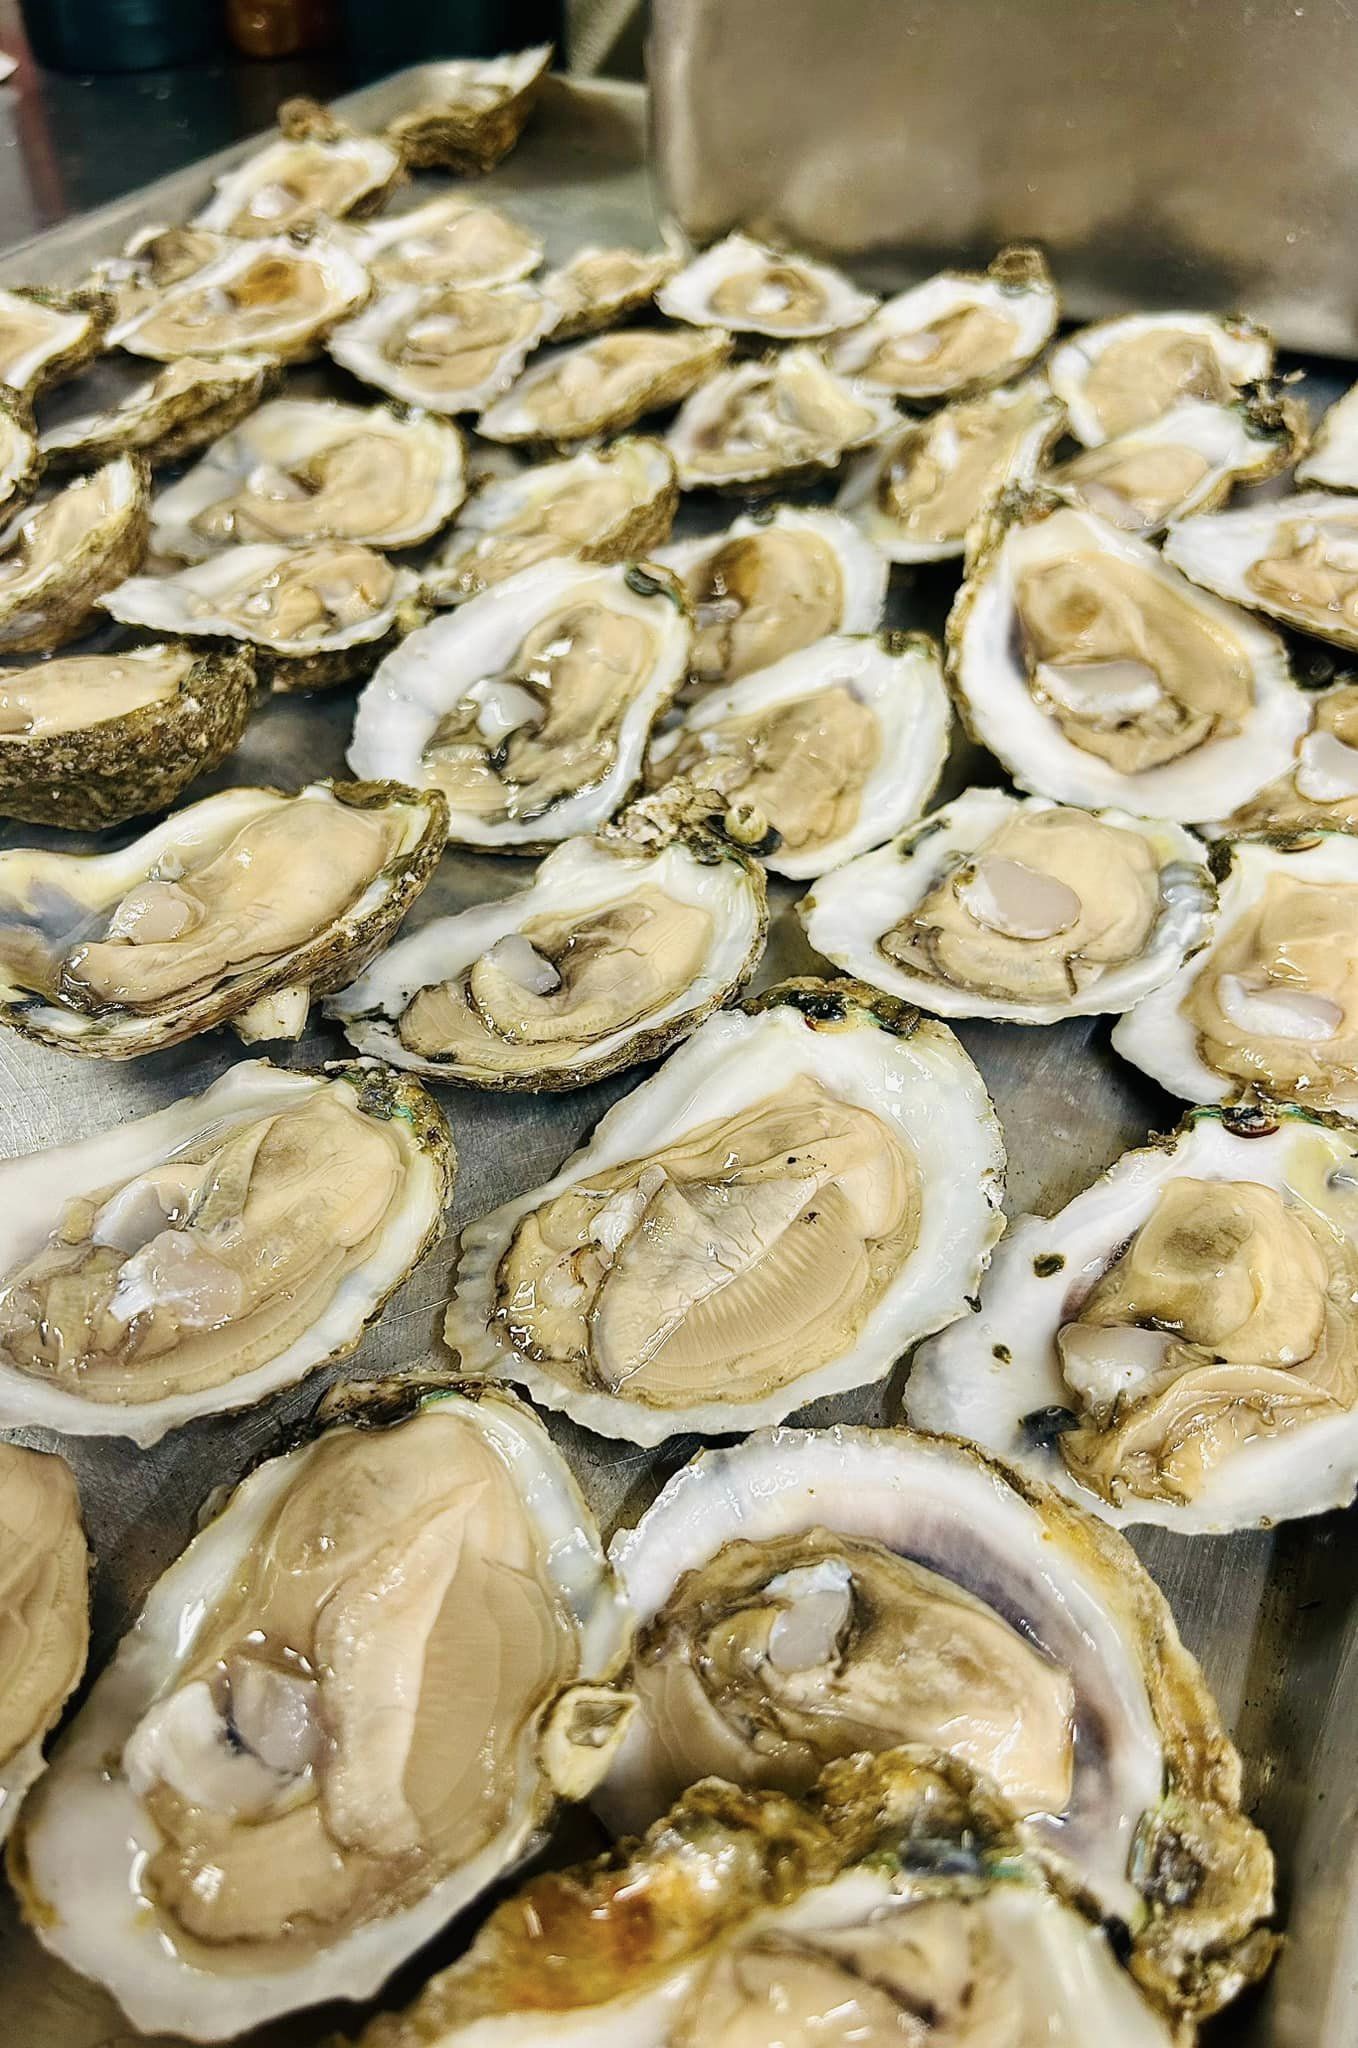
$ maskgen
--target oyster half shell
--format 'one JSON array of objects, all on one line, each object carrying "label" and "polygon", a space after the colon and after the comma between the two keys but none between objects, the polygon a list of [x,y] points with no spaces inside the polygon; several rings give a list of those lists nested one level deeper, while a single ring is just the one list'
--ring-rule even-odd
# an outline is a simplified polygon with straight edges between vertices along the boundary
[{"label": "oyster half shell", "polygon": [[444,1335],[468,1373],[522,1383],[537,1401],[602,1434],[650,1445],[689,1431],[716,1435],[780,1419],[814,1398],[879,1381],[911,1343],[961,1314],[1000,1230],[1004,1156],[999,1127],[977,1071],[948,1029],[853,982],[794,981],[708,1019],[656,1074],[613,1107],[557,1176],[467,1227]]},{"label": "oyster half shell", "polygon": [[0,1022],[61,1050],[108,1058],[134,1058],[230,1021],[245,1037],[297,1037],[312,997],[348,982],[387,938],[434,873],[444,841],[447,811],[441,796],[385,784],[315,783],[294,795],[268,789],[237,787],[185,807],[116,852],[81,855],[15,847],[0,851]]},{"label": "oyster half shell", "polygon": [[1189,514],[1211,512],[1226,503],[1237,484],[1260,482],[1289,466],[1305,443],[1303,415],[1297,402],[1254,391],[1230,404],[1186,398],[1151,422],[1089,448],[1058,467],[1049,481],[1073,501],[1126,531],[1150,539]]},{"label": "oyster half shell", "polygon": [[512,383],[535,346],[550,331],[556,316],[552,304],[530,283],[493,286],[406,285],[383,293],[363,312],[332,334],[328,349],[334,360],[364,381],[407,403],[447,414],[481,411]]},{"label": "oyster half shell", "polygon": [[463,59],[446,62],[421,75],[430,82],[431,97],[391,120],[385,135],[412,168],[444,168],[459,172],[488,172],[516,145],[546,80],[555,51],[549,43],[488,60]]},{"label": "oyster half shell", "polygon": [[195,226],[238,239],[272,238],[323,219],[331,220],[376,207],[402,173],[401,154],[379,137],[351,132],[315,101],[294,98],[278,109],[279,138],[216,181],[215,196],[196,218]]},{"label": "oyster half shell", "polygon": [[1002,248],[984,272],[944,271],[885,302],[870,320],[835,342],[830,353],[834,367],[874,390],[915,404],[971,396],[1008,381],[1032,363],[1050,339],[1059,318],[1059,302],[1045,259],[1038,249],[1022,244]]},{"label": "oyster half shell", "polygon": [[365,267],[339,235],[315,235],[229,243],[221,255],[135,310],[110,330],[108,344],[160,361],[256,353],[279,363],[306,360],[318,353],[323,336],[367,301],[371,286]]},{"label": "oyster half shell", "polygon": [[355,233],[354,246],[380,292],[403,286],[490,287],[516,282],[530,275],[542,263],[543,245],[538,236],[480,198],[456,192],[436,196],[413,210],[380,216]]},{"label": "oyster half shell", "polygon": [[581,247],[567,262],[544,278],[542,290],[561,309],[552,333],[553,340],[564,341],[595,333],[642,309],[676,272],[681,260],[677,250],[669,247],[647,252],[592,244]]},{"label": "oyster half shell", "polygon": [[1053,351],[1048,374],[1053,389],[1067,406],[1072,432],[1089,447],[1146,426],[1188,398],[1226,406],[1245,388],[1270,376],[1273,366],[1274,348],[1269,334],[1244,318],[1221,319],[1196,312],[1170,312],[1126,315],[1081,329]]},{"label": "oyster half shell", "polygon": [[731,337],[722,330],[687,331],[637,325],[542,354],[478,421],[478,433],[495,442],[540,444],[564,450],[595,437],[620,433],[646,414],[667,409],[686,397],[725,361],[731,350]]},{"label": "oyster half shell", "polygon": [[89,1561],[76,1485],[69,1467],[58,1457],[0,1439],[0,1586],[3,1590],[3,1656],[0,1660],[0,1842],[11,1832],[22,1798],[44,1769],[43,1743],[83,1673],[88,1647]]},{"label": "oyster half shell", "polygon": [[73,375],[101,351],[114,310],[110,296],[97,290],[57,291],[39,287],[0,289],[0,383],[27,399]]},{"label": "oyster half shell", "polygon": [[1292,765],[1220,823],[1198,828],[1213,837],[1303,833],[1314,830],[1358,833],[1358,682],[1340,681],[1324,689],[1307,691],[1311,721],[1296,743]]},{"label": "oyster half shell", "polygon": [[174,361],[137,386],[117,404],[106,409],[69,416],[43,432],[40,445],[45,464],[54,469],[81,468],[127,453],[142,453],[155,464],[169,464],[194,453],[254,410],[276,373],[256,356],[224,356],[209,360],[186,356]]},{"label": "oyster half shell", "polygon": [[227,251],[231,238],[192,224],[168,226],[154,223],[137,230],[127,241],[120,255],[99,262],[91,273],[91,286],[108,294],[115,308],[114,319],[120,324],[153,303],[168,286],[179,283]]},{"label": "oyster half shell", "polygon": [[1202,588],[1346,650],[1358,652],[1358,497],[1312,490],[1267,503],[1185,519],[1172,527],[1163,546],[1166,558]]},{"label": "oyster half shell", "polygon": [[6,386],[0,384],[0,512],[12,511],[16,503],[27,499],[36,485],[42,465],[33,418],[27,403]]},{"label": "oyster half shell", "polygon": [[686,399],[667,436],[682,489],[755,490],[814,480],[836,469],[845,456],[882,438],[898,419],[891,400],[832,370],[814,347],[802,344],[757,361],[743,362],[715,373]]},{"label": "oyster half shell", "polygon": [[74,638],[101,598],[139,566],[147,546],[149,474],[141,457],[121,456],[29,507],[0,534],[0,654],[51,650]]},{"label": "oyster half shell", "polygon": [[1325,411],[1312,437],[1309,448],[1296,468],[1296,482],[1327,490],[1344,491],[1358,489],[1358,388],[1358,384],[1348,390]]},{"label": "oyster half shell", "polygon": [[798,254],[774,249],[738,232],[708,248],[656,292],[656,303],[667,316],[694,324],[783,340],[822,338],[862,323],[875,311],[877,299],[857,289],[840,270]]},{"label": "oyster half shell", "polygon": [[499,1392],[436,1391],[408,1378],[339,1403],[339,1419],[301,1447],[256,1467],[162,1577],[72,1726],[13,1838],[11,1867],[26,1913],[45,1947],[113,1992],[137,2028],[216,2041],[312,2003],[366,1997],[452,1918],[538,1846],[560,1795],[580,1797],[604,1766],[629,1702],[608,1685],[627,1652],[629,1626],[584,1500],[541,1424],[525,1406]]}]

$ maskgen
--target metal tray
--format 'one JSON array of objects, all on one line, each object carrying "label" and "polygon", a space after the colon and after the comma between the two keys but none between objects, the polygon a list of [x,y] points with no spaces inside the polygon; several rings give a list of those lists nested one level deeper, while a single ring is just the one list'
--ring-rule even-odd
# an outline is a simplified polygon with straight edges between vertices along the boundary
[{"label": "metal tray", "polygon": [[[1267,1533],[1192,1540],[1148,1532],[1137,1545],[1166,1592],[1248,1759],[1248,1803],[1277,1848],[1290,1941],[1267,1988],[1216,2035],[1243,2048],[1353,2048],[1358,2026],[1358,1600],[1345,1544],[1354,1521],[1334,1515]],[[1176,1123],[1180,1110],[1110,1054],[1107,1022],[1093,1019],[1037,1031],[983,1024],[959,1027],[986,1078],[1008,1135],[1011,1213],[1058,1207],[1129,1145]],[[76,1470],[97,1562],[91,1670],[98,1670],[137,1611],[150,1581],[183,1547],[206,1494],[276,1448],[321,1392],[316,1379],[250,1414],[192,1424],[145,1453],[119,1442],[70,1439],[59,1445]],[[554,79],[519,150],[480,188],[547,237],[549,262],[590,238],[649,244],[659,229],[646,172],[646,100],[640,88]],[[437,1348],[436,1328],[449,1285],[457,1226],[551,1173],[636,1074],[564,1096],[503,1098],[444,1088],[462,1163],[449,1233],[392,1303],[343,1372],[368,1375],[413,1364]],[[206,1086],[243,1053],[224,1032],[129,1065],[88,1063],[0,1036],[0,1145],[8,1156],[82,1136]],[[15,2048],[132,2048],[136,2038],[104,1995],[49,1960],[19,1925],[7,1894],[0,1897],[0,2042]],[[203,201],[210,176],[254,146],[245,144],[0,256],[0,282],[71,281],[143,223],[184,217]],[[265,703],[234,758],[189,795],[235,783],[342,774],[354,693]],[[606,1527],[637,1514],[661,1478],[690,1455],[691,1438],[649,1455],[553,1421]],[[510,859],[453,854],[413,914],[411,924],[522,885],[526,867]],[[375,126],[427,93],[437,67],[420,67],[337,102],[356,123]],[[935,571],[893,576],[891,623],[939,627],[953,580]],[[797,892],[778,884],[769,949],[755,985],[815,966],[789,908]],[[349,2007],[285,2020],[253,2038],[279,2048],[358,2026]],[[807,1419],[882,1419],[894,1413],[893,1388],[818,1404]],[[276,1055],[287,1064],[313,1065],[345,1049],[328,1025]],[[455,1953],[455,1932],[390,1985],[383,2003],[402,2002],[429,1969]],[[959,746],[942,795],[995,775],[993,763]],[[683,531],[721,525],[736,507],[685,508]],[[77,847],[96,842],[5,827],[0,845],[35,840]],[[564,1829],[573,1854],[591,1845],[586,1822],[573,1815]]]}]

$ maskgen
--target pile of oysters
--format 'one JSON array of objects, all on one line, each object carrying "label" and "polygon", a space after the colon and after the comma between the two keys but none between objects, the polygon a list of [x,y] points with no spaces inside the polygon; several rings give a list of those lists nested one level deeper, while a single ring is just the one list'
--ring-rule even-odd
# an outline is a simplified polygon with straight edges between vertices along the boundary
[{"label": "pile of oysters", "polygon": [[[0,291],[0,817],[0,1025],[66,1058],[135,1062],[228,1028],[251,1050],[199,1093],[0,1166],[0,1826],[21,1911],[47,1951],[109,1992],[137,2031],[214,2042],[329,2001],[368,2048],[1184,2048],[1273,1958],[1273,1856],[1242,1807],[1241,1761],[1167,1604],[1119,1529],[1225,1532],[1345,1505],[1358,1489],[1358,688],[1303,639],[1358,650],[1358,390],[1310,428],[1266,333],[1243,319],[1158,311],[1067,332],[1042,253],[1017,246],[879,301],[828,264],[735,233],[702,252],[585,245],[544,273],[543,240],[476,183],[518,142],[551,63],[544,49],[440,67],[440,96],[370,136],[300,102],[185,223],[149,228],[70,287]],[[90,1559],[62,1438],[110,1437],[117,1462],[194,1421],[252,1409],[332,1367],[309,1425],[214,1498],[107,1665],[85,1689]],[[1106,1016],[1114,1049],[1188,1109],[1051,1216],[1004,1221],[1005,1136],[957,1020],[1039,1027]],[[565,1091],[641,1068],[559,1169],[445,1239],[467,1091]],[[270,696],[355,688],[347,779],[252,787],[230,763]],[[426,1256],[446,1274],[438,1333],[381,1381],[334,1372]],[[578,1481],[589,1432],[621,1471],[662,1445],[667,1476],[606,1541]],[[401,2010],[359,2010],[460,1914],[461,1953]],[[510,1885],[572,1804],[609,1853]],[[904,618],[953,577],[945,639],[883,627],[892,576]],[[774,916],[794,927],[806,971],[751,993]],[[278,1058],[318,1006],[344,1056],[316,1070]],[[429,913],[448,848],[458,851],[463,908]],[[884,1425],[788,1422],[822,1396]],[[508,895],[489,855],[525,857]],[[92,854],[60,840],[122,826]]]}]

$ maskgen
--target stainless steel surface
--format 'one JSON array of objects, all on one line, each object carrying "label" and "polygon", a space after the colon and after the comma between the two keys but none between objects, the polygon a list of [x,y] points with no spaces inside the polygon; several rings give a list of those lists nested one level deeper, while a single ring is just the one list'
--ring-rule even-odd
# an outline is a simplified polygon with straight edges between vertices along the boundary
[{"label": "stainless steel surface", "polygon": [[[1352,2048],[1358,1999],[1358,1721],[1358,1625],[1349,1515],[1266,1534],[1186,1541],[1157,1533],[1141,1543],[1247,1752],[1251,1806],[1277,1845],[1293,1939],[1266,1994],[1217,2036],[1242,2048]],[[1176,1109],[1109,1053],[1107,1025],[1096,1020],[1036,1031],[982,1024],[961,1029],[1000,1108],[1011,1155],[1011,1210],[1059,1205],[1129,1144],[1175,1121]],[[321,1390],[316,1380],[252,1414],[189,1426],[148,1453],[117,1443],[68,1441],[98,1559],[93,1669],[134,1616],[150,1580],[184,1544],[205,1493],[278,1445]],[[633,88],[554,84],[522,146],[482,189],[546,234],[553,261],[587,238],[648,242],[657,224],[644,169],[645,101]],[[104,1067],[31,1047],[0,1034],[0,1143],[12,1154],[83,1135],[202,1087],[242,1054],[234,1040],[219,1034],[136,1064]],[[452,1226],[548,1175],[636,1074],[564,1097],[503,1099],[444,1088],[462,1162]],[[49,1962],[0,1903],[0,2044],[33,2048],[132,2048],[131,2032],[102,1995]],[[342,773],[353,692],[265,705],[237,757],[189,795],[234,782]],[[0,280],[72,278],[140,223],[185,215],[206,193],[208,173],[236,151],[84,220],[75,221],[0,259]],[[451,1233],[396,1298],[345,1371],[364,1375],[413,1364],[437,1348],[436,1329],[454,1258]],[[605,1523],[633,1514],[693,1445],[674,1443],[656,1458],[561,1425],[558,1430]],[[411,923],[513,888],[526,870],[511,860],[451,855]],[[892,623],[938,627],[952,585],[946,573],[893,577]],[[782,885],[761,983],[813,965],[790,910],[795,891]],[[374,124],[418,95],[419,79],[408,74],[339,103],[352,118]],[[265,2031],[271,2048],[314,2041],[330,2027],[357,2024],[350,2012],[297,2017]],[[819,1405],[815,1418],[891,1414],[891,1389]],[[289,1064],[310,1065],[344,1049],[326,1026],[278,1056]],[[951,763],[945,794],[994,771],[970,749]],[[734,507],[687,508],[688,524],[720,525]],[[387,2003],[409,1994],[421,1972],[408,1969],[388,1991]],[[58,836],[4,828],[0,844]],[[590,1839],[577,1819],[566,1827],[575,1849]],[[432,1960],[446,1960],[456,1937],[443,1938]]]},{"label": "stainless steel surface", "polygon": [[1002,240],[1034,238],[1047,244],[1075,312],[1082,317],[1135,304],[1245,306],[1295,348],[1343,354],[1358,345],[1358,297],[1353,290],[1351,203],[1358,139],[1352,116],[1358,18],[1348,0],[858,0],[654,0],[649,61],[655,105],[658,165],[670,207],[699,242],[739,223],[867,261],[882,283],[895,284],[964,253],[988,255]]}]

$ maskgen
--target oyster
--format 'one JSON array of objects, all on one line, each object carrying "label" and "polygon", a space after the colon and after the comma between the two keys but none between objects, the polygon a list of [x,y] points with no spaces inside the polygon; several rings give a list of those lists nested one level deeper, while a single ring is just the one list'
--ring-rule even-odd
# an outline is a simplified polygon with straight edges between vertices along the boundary
[{"label": "oyster", "polygon": [[370,1062],[309,1074],[254,1061],[235,1064],[205,1092],[76,1142],[0,1164],[0,1417],[6,1426],[37,1424],[76,1435],[116,1435],[146,1446],[196,1416],[251,1406],[348,1353],[441,1231],[456,1161],[444,1114],[418,1085]]},{"label": "oyster", "polygon": [[123,849],[87,856],[16,847],[0,851],[0,1022],[61,1050],[112,1058],[137,1057],[230,1021],[244,1038],[299,1036],[312,998],[349,982],[383,944],[432,877],[444,843],[446,808],[440,795],[381,784],[314,783],[295,795],[241,786],[204,799],[166,818]]},{"label": "oyster", "polygon": [[255,702],[255,668],[249,651],[203,652],[182,644],[159,643],[107,653],[49,657],[31,665],[0,670],[0,814],[33,823],[83,829],[113,825],[171,804],[196,777],[218,766],[241,740]]},{"label": "oyster", "polygon": [[0,383],[0,512],[10,511],[16,503],[26,500],[35,486],[42,466],[32,415],[26,403],[6,386]]},{"label": "oyster", "polygon": [[980,1076],[947,1028],[854,982],[792,981],[707,1020],[655,1075],[614,1106],[557,1176],[466,1227],[444,1335],[468,1373],[522,1383],[537,1401],[602,1434],[650,1446],[689,1431],[716,1435],[779,1419],[817,1397],[879,1382],[916,1339],[961,1314],[1000,1232],[1004,1145]]},{"label": "oyster", "polygon": [[80,1504],[73,1475],[61,1458],[0,1439],[0,1727],[0,1841],[10,1832],[24,1795],[44,1769],[43,1743],[83,1673],[87,1653],[89,1558],[81,1522]]},{"label": "oyster", "polygon": [[184,356],[213,358],[252,352],[282,363],[307,359],[318,354],[323,337],[367,300],[371,286],[365,267],[339,237],[314,234],[307,238],[283,237],[228,245],[220,257],[193,272],[114,325],[107,340],[135,354],[170,363]]},{"label": "oyster", "polygon": [[438,557],[421,572],[424,595],[437,603],[459,603],[522,569],[553,556],[569,554],[586,561],[612,562],[641,557],[668,538],[679,499],[673,464],[663,443],[637,436],[491,481],[478,490],[463,510]]},{"label": "oyster", "polygon": [[202,448],[254,410],[276,373],[256,356],[227,356],[210,359],[183,356],[141,383],[113,407],[69,416],[42,434],[40,448],[46,463],[52,469],[78,468],[112,459],[123,453],[140,453],[156,464],[176,462]]},{"label": "oyster", "polygon": [[727,530],[659,549],[654,558],[680,576],[696,624],[689,677],[697,685],[730,684],[832,634],[868,634],[878,627],[885,606],[888,568],[885,557],[847,521],[831,511],[785,505],[738,518]]},{"label": "oyster", "polygon": [[330,541],[356,543],[378,549],[405,548],[430,538],[450,521],[464,496],[462,443],[456,427],[428,415],[400,413],[381,405],[366,409],[329,400],[281,398],[264,405],[212,447],[194,469],[157,495],[152,507],[152,549],[155,554],[194,562],[231,543],[271,542],[296,547]]},{"label": "oyster", "polygon": [[639,783],[650,729],[671,702],[688,664],[689,624],[672,579],[637,565],[593,567],[562,557],[520,571],[408,637],[380,666],[360,696],[348,761],[356,775],[394,776],[412,786],[440,789],[450,804],[449,836],[456,844],[530,852],[598,826],[614,815]]},{"label": "oyster", "polygon": [[1031,364],[1050,339],[1059,318],[1059,302],[1042,252],[1024,244],[1002,248],[984,272],[944,271],[884,303],[868,322],[835,342],[830,353],[835,368],[877,391],[915,403],[970,396],[1008,381]]},{"label": "oyster", "polygon": [[1196,1109],[1176,1134],[1129,1152],[1053,1218],[1025,1217],[1012,1226],[982,1287],[978,1312],[919,1352],[904,1396],[915,1425],[967,1434],[1113,1523],[1156,1523],[1188,1533],[1256,1527],[1349,1504],[1358,1481],[1358,1131],[1293,1107]]},{"label": "oyster", "polygon": [[874,312],[878,300],[858,290],[842,272],[801,255],[777,250],[738,232],[711,246],[655,293],[657,305],[669,318],[782,340],[822,338],[860,324]]},{"label": "oyster", "polygon": [[1182,827],[1113,811],[1092,813],[993,789],[970,788],[894,841],[823,876],[797,907],[811,945],[833,964],[881,989],[946,1017],[987,1017],[1032,1024],[1126,1009],[1171,977],[1208,939],[1216,897],[1201,844]]},{"label": "oyster", "polygon": [[588,245],[576,251],[569,261],[548,275],[543,284],[544,293],[560,308],[551,338],[561,342],[598,332],[633,312],[641,310],[678,270],[680,259],[677,249],[667,248],[645,252],[623,247]]},{"label": "oyster", "polygon": [[882,438],[898,419],[891,402],[858,382],[837,375],[813,346],[799,345],[761,360],[743,362],[715,373],[686,399],[667,436],[682,489],[755,489],[813,480],[837,468],[845,456]]},{"label": "oyster", "polygon": [[946,761],[951,723],[936,645],[923,634],[827,637],[726,688],[710,691],[651,745],[646,776],[653,787],[679,776],[699,786],[727,810],[727,829],[759,853],[771,870],[798,880],[818,875],[900,831],[921,815]]},{"label": "oyster", "polygon": [[916,1743],[965,1767],[1018,1818],[1015,1833],[1131,1932],[1135,1972],[1164,1996],[1209,2009],[1237,1986],[1271,1905],[1272,1860],[1262,1837],[1240,1813],[1241,1766],[1200,1672],[1181,1644],[1169,1606],[1123,1538],[965,1444],[900,1430],[768,1430],[732,1447],[704,1452],[671,1479],[636,1528],[615,1537],[611,1555],[638,1626],[633,1682],[639,1706],[594,1802],[617,1832],[641,1830],[694,1781],[708,1776],[804,1795],[834,1759]]},{"label": "oyster", "polygon": [[554,54],[552,45],[540,45],[489,60],[463,59],[446,62],[421,75],[429,80],[437,95],[395,118],[387,127],[386,137],[399,151],[413,168],[443,167],[460,172],[488,172],[515,146],[545,82]]},{"label": "oyster", "polygon": [[854,461],[840,490],[836,505],[890,560],[909,563],[962,556],[969,529],[993,497],[1006,485],[1033,483],[1065,426],[1064,409],[1041,380],[1033,378],[1019,385],[952,402],[925,419],[903,422],[887,441]]},{"label": "oyster", "polygon": [[404,286],[488,287],[520,281],[537,269],[543,257],[541,238],[485,201],[457,192],[436,196],[414,210],[379,217],[356,234],[355,247],[380,292]]},{"label": "oyster", "polygon": [[152,224],[133,233],[119,256],[101,261],[91,273],[91,285],[109,295],[114,307],[114,318],[119,324],[155,302],[168,286],[179,283],[228,251],[231,238],[193,224],[172,226]]},{"label": "oyster", "polygon": [[1072,433],[1090,447],[1146,426],[1190,398],[1228,406],[1242,390],[1272,374],[1274,351],[1270,335],[1247,320],[1172,310],[1162,313],[1126,315],[1081,329],[1053,351],[1048,373],[1052,388],[1067,406]]},{"label": "oyster", "polygon": [[1212,836],[1308,832],[1312,830],[1358,832],[1358,682],[1339,682],[1328,688],[1307,693],[1311,722],[1296,744],[1293,761],[1286,772],[1236,809],[1225,822],[1205,828]]},{"label": "oyster", "polygon": [[492,287],[402,286],[382,294],[367,310],[335,331],[328,345],[333,359],[356,376],[399,399],[443,413],[476,412],[487,406],[514,381],[531,351],[550,330],[556,317],[552,304],[532,284],[520,283]]},{"label": "oyster", "polygon": [[1358,841],[1345,833],[1310,833],[1292,840],[1227,840],[1214,850],[1220,911],[1212,943],[1122,1020],[1114,1033],[1113,1047],[1172,1093],[1193,1102],[1221,1102],[1253,1091],[1358,1118]]},{"label": "oyster", "polygon": [[0,289],[0,383],[30,401],[43,390],[75,374],[101,350],[114,311],[113,300],[95,289],[67,292],[31,287]]},{"label": "oyster", "polygon": [[598,835],[565,840],[542,862],[528,887],[506,898],[435,920],[397,940],[350,986],[329,999],[327,1009],[356,1047],[412,1071],[476,1087],[538,1090],[576,1087],[664,1052],[739,990],[755,966],[764,943],[768,915],[762,873],[749,857],[701,825],[641,807]]},{"label": "oyster", "polygon": [[1189,513],[1214,511],[1228,500],[1237,484],[1261,482],[1291,464],[1304,441],[1302,415],[1295,401],[1280,401],[1254,393],[1230,405],[1188,398],[1146,425],[1089,448],[1060,466],[1049,480],[1064,496],[1119,528],[1149,539]]},{"label": "oyster", "polygon": [[1163,561],[1157,549],[1046,492],[1007,492],[981,530],[947,629],[951,677],[969,728],[1026,790],[1090,808],[1116,806],[1142,816],[1190,822],[1242,804],[1291,765],[1295,742],[1309,721],[1306,699],[1293,683],[1283,643],[1248,615],[1199,591]]},{"label": "oyster", "polygon": [[478,432],[492,441],[541,443],[564,449],[599,435],[619,433],[646,414],[676,405],[720,367],[731,351],[731,338],[719,330],[687,331],[641,326],[606,334],[542,356],[478,422]]},{"label": "oyster", "polygon": [[335,541],[295,547],[264,543],[239,544],[173,574],[136,576],[118,585],[102,601],[105,609],[126,624],[208,640],[239,640],[255,647],[260,675],[279,692],[328,687],[369,673],[384,652],[417,617],[418,577],[410,569],[394,567],[383,555],[358,544]]},{"label": "oyster", "polygon": [[122,456],[29,507],[0,534],[0,653],[47,651],[74,638],[101,598],[140,564],[147,546],[149,476],[142,458]]},{"label": "oyster", "polygon": [[300,227],[375,208],[402,174],[401,155],[386,140],[350,131],[313,100],[292,99],[278,110],[279,138],[216,181],[215,195],[193,224],[209,231],[240,239],[274,237]]},{"label": "oyster", "polygon": [[1358,489],[1358,385],[1354,385],[1325,411],[1310,442],[1309,448],[1295,469],[1298,484],[1310,484],[1326,490],[1343,491]]},{"label": "oyster", "polygon": [[1171,528],[1164,546],[1165,557],[1202,588],[1350,651],[1358,650],[1358,497],[1313,491],[1242,509],[1187,519]]},{"label": "oyster", "polygon": [[258,1465],[159,1580],[26,1805],[9,1859],[25,1912],[46,1948],[114,1993],[138,2029],[219,2040],[311,2003],[370,1995],[408,1956],[537,1846],[560,1793],[578,1798],[607,1764],[610,1727],[625,1720],[628,1699],[607,1687],[627,1651],[628,1625],[588,1512],[566,1465],[529,1409],[500,1392],[426,1392],[408,1377],[340,1405],[341,1419],[302,1447]]}]

